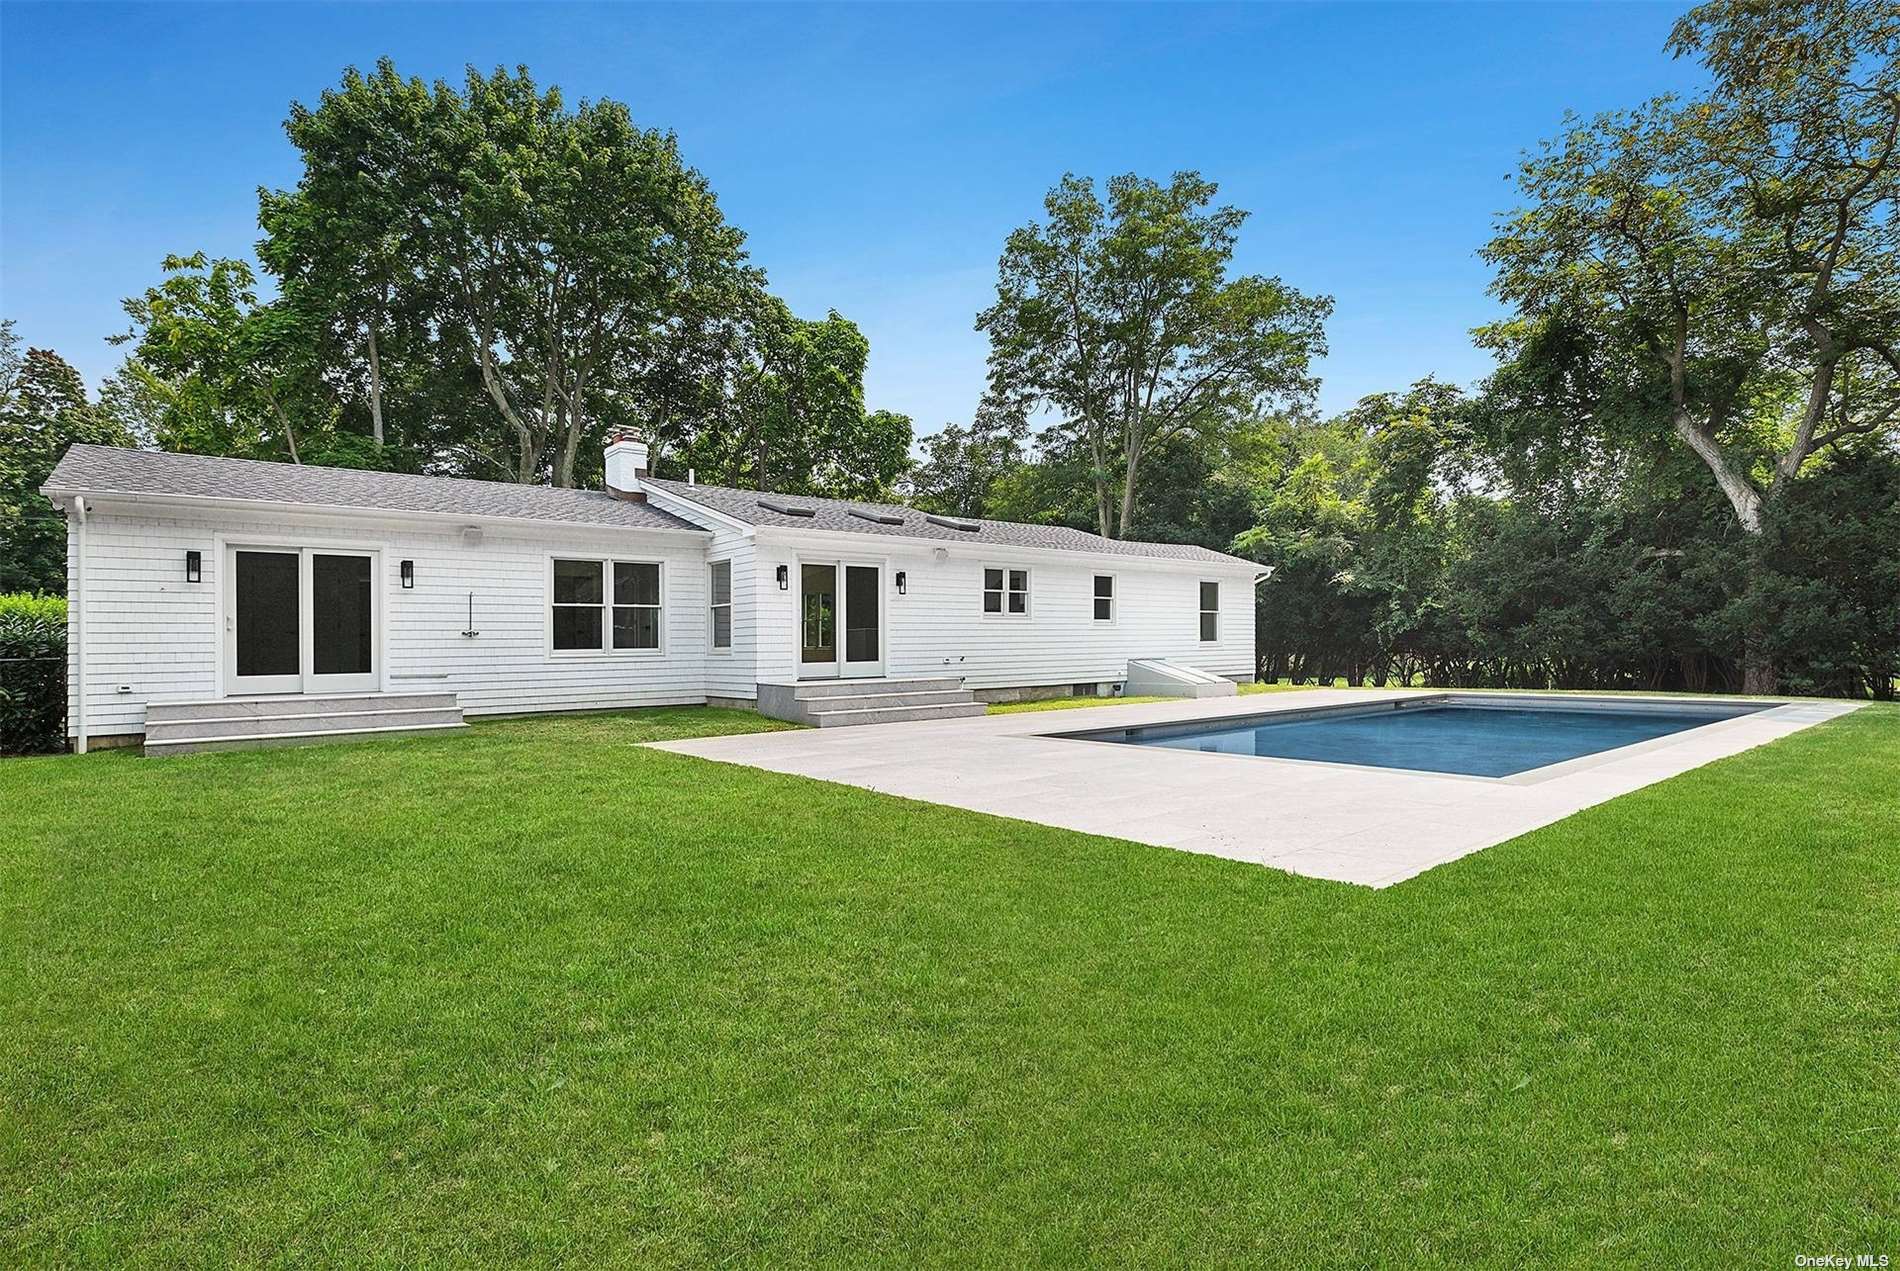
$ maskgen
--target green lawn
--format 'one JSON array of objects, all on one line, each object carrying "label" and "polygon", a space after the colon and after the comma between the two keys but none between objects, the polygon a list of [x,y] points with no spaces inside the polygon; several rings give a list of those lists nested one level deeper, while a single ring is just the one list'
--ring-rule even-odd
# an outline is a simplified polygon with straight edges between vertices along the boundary
[{"label": "green lawn", "polygon": [[152,760],[114,754],[0,762],[0,1264],[835,1263],[1633,1264],[1790,1267],[1797,1253],[1900,1251],[1900,710],[1879,706],[1607,804],[1381,893],[636,748],[643,739],[759,727],[755,717],[699,710],[484,724],[459,737]]}]

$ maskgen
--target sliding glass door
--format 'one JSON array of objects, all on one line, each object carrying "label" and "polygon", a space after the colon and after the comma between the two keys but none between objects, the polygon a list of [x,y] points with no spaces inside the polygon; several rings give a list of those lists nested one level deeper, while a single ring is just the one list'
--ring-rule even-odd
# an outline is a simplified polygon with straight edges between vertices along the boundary
[{"label": "sliding glass door", "polygon": [[836,581],[837,571],[836,564],[800,564],[800,674],[802,678],[826,678],[838,675],[837,644],[838,597]]},{"label": "sliding glass door", "polygon": [[309,692],[344,692],[373,690],[379,686],[374,662],[375,622],[374,557],[366,553],[311,552],[307,554],[309,586]]},{"label": "sliding glass door", "polygon": [[226,553],[226,694],[233,695],[364,692],[379,689],[377,556],[373,552],[301,548],[233,547]]},{"label": "sliding glass door", "polygon": [[879,565],[828,561],[799,564],[799,672],[800,678],[875,677],[884,673],[881,570]]},{"label": "sliding glass door", "polygon": [[294,551],[238,549],[231,553],[232,600],[226,618],[227,633],[232,636],[230,654],[232,661],[229,692],[243,694],[296,693],[302,691],[301,660],[301,553]]}]

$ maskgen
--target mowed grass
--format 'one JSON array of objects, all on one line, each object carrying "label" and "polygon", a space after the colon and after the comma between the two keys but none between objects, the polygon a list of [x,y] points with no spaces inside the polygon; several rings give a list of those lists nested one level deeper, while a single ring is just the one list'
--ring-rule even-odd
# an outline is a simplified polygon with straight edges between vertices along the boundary
[{"label": "mowed grass", "polygon": [[982,816],[640,748],[643,739],[760,727],[757,718],[702,709],[485,724],[455,738],[150,760],[116,754],[0,763],[0,1263],[734,1263],[1527,1265],[1548,1263],[1791,1266],[1796,1254],[1900,1248],[1900,710],[1873,708],[1623,798],[1382,892]]}]

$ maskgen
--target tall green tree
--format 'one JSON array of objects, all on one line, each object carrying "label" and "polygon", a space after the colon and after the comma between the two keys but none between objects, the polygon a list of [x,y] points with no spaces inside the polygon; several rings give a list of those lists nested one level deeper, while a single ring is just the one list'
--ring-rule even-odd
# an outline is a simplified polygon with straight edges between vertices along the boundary
[{"label": "tall green tree", "polygon": [[201,253],[166,257],[162,283],[122,302],[132,328],[114,342],[131,345],[131,354],[109,399],[149,418],[160,447],[187,452],[365,467],[390,467],[390,458],[372,444],[356,445],[339,431],[339,404],[323,378],[314,319],[294,293],[263,302],[251,266],[238,259],[212,259]]},{"label": "tall green tree", "polygon": [[348,393],[367,407],[370,437],[380,445],[387,439],[386,410],[392,353],[399,362],[406,346],[424,337],[430,274],[413,254],[412,218],[430,174],[422,147],[432,100],[418,81],[403,80],[386,61],[370,76],[346,69],[341,87],[324,91],[315,110],[293,101],[284,129],[303,160],[303,174],[293,191],[259,190],[260,257],[266,270],[299,295],[315,319],[311,333],[322,338],[325,368]]},{"label": "tall green tree", "polygon": [[978,315],[977,327],[990,335],[989,396],[994,408],[1017,414],[1054,413],[1050,430],[1067,437],[1088,460],[1099,533],[1123,537],[1132,531],[1145,460],[1182,434],[1218,432],[1275,405],[1301,404],[1315,387],[1310,363],[1325,352],[1323,326],[1332,302],[1304,295],[1277,279],[1228,273],[1244,213],[1232,207],[1210,207],[1218,187],[1186,171],[1165,185],[1130,174],[1110,179],[1103,199],[1090,179],[1067,175],[1045,198],[1046,218],[1012,232],[1000,260],[995,303]]},{"label": "tall green tree", "polygon": [[910,475],[910,501],[921,509],[943,515],[969,517],[992,515],[991,501],[996,484],[1025,462],[1024,452],[1028,434],[1027,420],[980,410],[969,428],[952,423],[921,441],[923,457]]},{"label": "tall green tree", "polygon": [[415,357],[428,353],[469,366],[512,447],[512,478],[573,486],[609,415],[643,413],[625,397],[663,377],[656,365],[693,357],[695,340],[730,350],[729,327],[744,319],[763,283],[703,177],[684,163],[672,134],[635,127],[624,104],[604,100],[568,105],[558,90],[539,88],[525,68],[468,73],[461,88],[402,79],[386,59],[371,76],[351,72],[312,109],[294,106],[288,129],[306,162],[298,189],[262,195],[263,257],[282,277],[299,281],[337,347],[359,350],[375,423],[384,393],[383,344],[399,342]]},{"label": "tall green tree", "polygon": [[[1779,4],[1718,0],[1692,10],[1675,28],[1669,47],[1680,56],[1700,56],[1714,79],[1708,94],[1688,102],[1661,98],[1637,110],[1577,123],[1525,161],[1517,178],[1527,204],[1500,224],[1484,253],[1498,271],[1493,291],[1518,313],[1482,334],[1509,362],[1580,358],[1583,368],[1540,378],[1589,389],[1571,408],[1526,415],[1533,426],[1578,429],[1609,446],[1643,446],[1669,436],[1699,457],[1732,509],[1756,578],[1766,577],[1763,530],[1769,512],[1815,459],[1860,436],[1894,436],[1900,413],[1900,10],[1891,0],[1792,0]],[[1748,656],[1747,687],[1772,692],[1776,675],[1767,632],[1757,631]]]},{"label": "tall green tree", "polygon": [[55,352],[36,348],[22,349],[12,320],[0,321],[0,593],[22,591],[61,594],[65,591],[66,519],[38,492],[66,449],[75,442],[112,445],[132,445],[134,439],[89,401],[80,373]]},{"label": "tall green tree", "polygon": [[867,498],[887,496],[908,465],[913,432],[908,417],[893,412],[865,410],[863,387],[870,345],[857,325],[834,311],[821,320],[800,319],[775,297],[761,296],[747,323],[740,359],[715,427],[700,427],[684,438],[673,457],[674,466],[691,465],[709,480],[762,490]]}]

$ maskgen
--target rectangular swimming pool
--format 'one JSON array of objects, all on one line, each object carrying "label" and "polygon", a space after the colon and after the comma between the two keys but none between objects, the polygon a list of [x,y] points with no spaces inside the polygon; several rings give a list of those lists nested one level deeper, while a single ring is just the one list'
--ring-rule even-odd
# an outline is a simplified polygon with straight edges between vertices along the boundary
[{"label": "rectangular swimming pool", "polygon": [[1065,734],[1071,738],[1145,746],[1501,778],[1766,710],[1772,703],[1627,703],[1504,696],[1447,695],[1415,701],[1232,717],[1225,719]]}]

